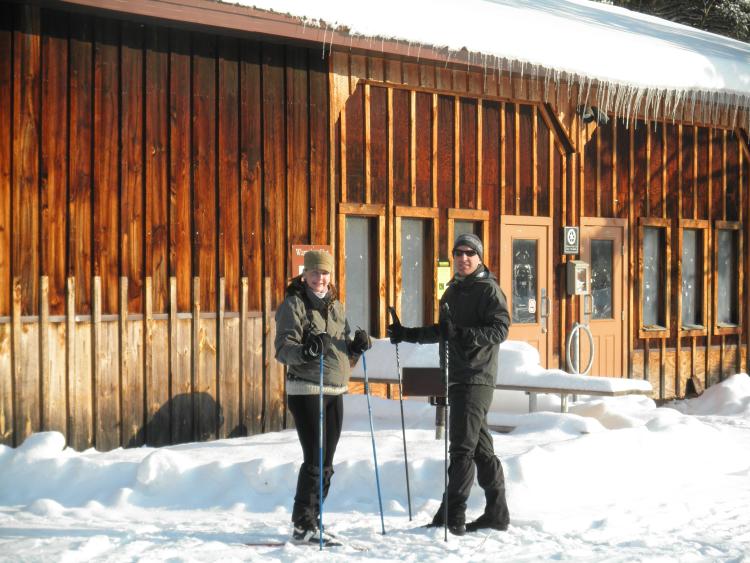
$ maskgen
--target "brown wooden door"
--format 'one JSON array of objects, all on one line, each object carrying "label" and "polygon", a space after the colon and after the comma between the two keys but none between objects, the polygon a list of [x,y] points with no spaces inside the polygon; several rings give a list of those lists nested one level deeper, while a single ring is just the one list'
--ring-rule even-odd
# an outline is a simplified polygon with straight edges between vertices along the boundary
[{"label": "brown wooden door", "polygon": [[[627,225],[625,219],[581,218],[581,250],[580,259],[591,264],[591,294],[587,309],[591,312],[588,316],[589,327],[592,333],[595,349],[593,365],[590,374],[606,376],[624,376],[626,372],[626,355],[627,343],[624,339],[626,332],[627,312],[626,302],[627,274],[625,245]],[[590,346],[587,336],[581,332],[581,370],[585,369],[590,357]],[[583,316],[578,322],[584,322]]]},{"label": "brown wooden door", "polygon": [[551,353],[550,347],[552,340],[549,330],[552,326],[551,311],[552,275],[552,261],[550,253],[552,245],[552,220],[548,218],[514,216],[501,218],[501,253],[500,284],[508,300],[512,323],[508,339],[525,341],[539,350],[541,366],[547,367]]}]

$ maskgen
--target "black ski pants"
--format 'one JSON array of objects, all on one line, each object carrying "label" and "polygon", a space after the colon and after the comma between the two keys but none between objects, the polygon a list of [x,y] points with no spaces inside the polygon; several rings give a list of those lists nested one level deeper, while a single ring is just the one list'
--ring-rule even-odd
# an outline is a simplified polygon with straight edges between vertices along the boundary
[{"label": "black ski pants", "polygon": [[[294,419],[297,432],[303,452],[303,462],[299,471],[292,515],[294,525],[305,528],[316,528],[319,512],[319,429],[320,415],[318,395],[288,395],[288,407]],[[343,395],[324,395],[323,416],[323,500],[327,497],[333,472],[333,458],[341,434],[343,419]]]},{"label": "black ski pants", "polygon": [[[449,436],[450,444],[449,448],[450,462],[448,472],[448,516],[450,525],[464,523],[467,502],[474,479],[476,465],[476,474],[478,483],[484,490],[486,502],[484,517],[493,522],[508,524],[509,516],[505,493],[505,484],[502,465],[494,453],[493,441],[487,425],[486,419],[493,396],[494,388],[490,386],[471,384],[454,384],[449,387]],[[442,512],[435,516],[442,522]]]}]

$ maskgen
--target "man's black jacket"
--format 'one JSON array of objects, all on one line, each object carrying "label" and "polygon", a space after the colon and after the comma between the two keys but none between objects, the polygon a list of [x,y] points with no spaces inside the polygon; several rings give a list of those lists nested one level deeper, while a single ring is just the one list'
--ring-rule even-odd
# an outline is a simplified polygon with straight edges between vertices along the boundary
[{"label": "man's black jacket", "polygon": [[[498,367],[499,344],[506,340],[511,321],[505,296],[499,286],[496,278],[481,264],[475,272],[463,279],[453,277],[441,299],[441,310],[444,303],[448,304],[453,322],[458,330],[457,336],[449,342],[450,360],[450,383],[461,383],[495,385]],[[440,341],[439,324],[412,329],[407,340],[423,343],[432,343]]]}]

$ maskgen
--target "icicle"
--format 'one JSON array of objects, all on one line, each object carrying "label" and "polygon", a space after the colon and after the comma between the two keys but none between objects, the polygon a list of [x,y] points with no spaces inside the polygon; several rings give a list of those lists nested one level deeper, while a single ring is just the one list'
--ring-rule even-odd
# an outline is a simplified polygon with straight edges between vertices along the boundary
[{"label": "icicle", "polygon": [[487,65],[486,67],[487,59],[487,55],[482,53],[483,80],[483,86],[482,91],[485,92],[487,88]]},{"label": "icicle", "polygon": [[449,50],[448,52],[448,56],[445,63],[444,68],[447,68],[453,53],[452,54],[452,50]]},{"label": "icicle", "polygon": [[422,45],[421,41],[418,46],[417,59],[418,62],[420,59]]},{"label": "icicle", "polygon": [[324,27],[324,32],[322,50],[322,54],[321,59],[325,59],[326,45],[326,40],[328,28],[328,24],[327,23],[325,29]]}]

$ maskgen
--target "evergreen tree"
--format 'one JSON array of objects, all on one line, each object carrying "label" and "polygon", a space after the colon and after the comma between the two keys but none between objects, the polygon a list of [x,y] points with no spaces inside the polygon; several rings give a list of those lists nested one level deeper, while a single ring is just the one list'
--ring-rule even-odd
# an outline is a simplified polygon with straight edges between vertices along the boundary
[{"label": "evergreen tree", "polygon": [[750,0],[598,0],[605,3],[644,13],[707,31],[719,34],[746,42],[750,42]]}]

